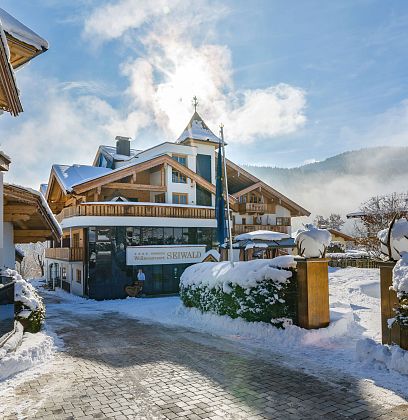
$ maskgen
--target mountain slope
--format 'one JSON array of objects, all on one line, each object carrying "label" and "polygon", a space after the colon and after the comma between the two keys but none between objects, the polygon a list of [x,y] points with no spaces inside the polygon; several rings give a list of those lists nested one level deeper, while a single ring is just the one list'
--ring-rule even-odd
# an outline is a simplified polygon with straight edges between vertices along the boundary
[{"label": "mountain slope", "polygon": [[292,168],[284,168],[244,165],[245,169],[252,173],[306,208],[314,214],[327,214],[331,212],[339,212],[343,215],[358,208],[360,203],[372,196],[396,191],[401,192],[408,190],[408,147],[377,147],[347,152],[331,157],[323,161]]}]

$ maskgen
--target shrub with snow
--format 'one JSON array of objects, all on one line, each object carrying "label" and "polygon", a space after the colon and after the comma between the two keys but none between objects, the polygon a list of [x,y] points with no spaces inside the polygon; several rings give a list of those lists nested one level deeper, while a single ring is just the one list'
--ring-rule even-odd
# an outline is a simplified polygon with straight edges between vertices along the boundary
[{"label": "shrub with snow", "polygon": [[185,306],[198,308],[203,312],[211,312],[220,315],[227,315],[234,319],[240,317],[248,321],[260,321],[272,323],[276,326],[284,326],[288,319],[294,320],[296,315],[296,297],[295,282],[291,282],[292,272],[288,269],[296,267],[293,257],[289,256],[284,258],[280,257],[270,260],[256,260],[245,262],[238,262],[233,265],[229,262],[212,263],[208,262],[194,265],[187,268],[181,276],[180,285],[180,296]]},{"label": "shrub with snow", "polygon": [[[394,222],[394,223],[390,228],[384,229],[378,232],[378,237],[380,241],[380,245],[381,253],[390,259],[396,261],[400,260],[402,252],[408,252],[408,222],[406,218],[400,218]],[[388,239],[390,243],[391,253],[391,256],[388,245]],[[389,238],[389,231],[391,228],[391,233]]]},{"label": "shrub with snow", "polygon": [[306,258],[324,258],[327,249],[331,241],[331,235],[329,231],[325,229],[320,229],[311,224],[307,224],[304,229],[299,230],[295,238],[295,243],[296,243],[299,255]]},{"label": "shrub with snow", "polygon": [[18,272],[10,269],[5,269],[3,274],[14,279],[15,283],[15,297],[16,317],[19,322],[24,326],[24,330],[33,333],[40,331],[45,318],[45,307],[41,298],[32,285],[22,278]]},{"label": "shrub with snow", "polygon": [[401,258],[396,264],[393,270],[393,288],[396,292],[399,300],[399,305],[396,309],[396,313],[395,320],[400,325],[408,328],[408,252],[401,252]]}]

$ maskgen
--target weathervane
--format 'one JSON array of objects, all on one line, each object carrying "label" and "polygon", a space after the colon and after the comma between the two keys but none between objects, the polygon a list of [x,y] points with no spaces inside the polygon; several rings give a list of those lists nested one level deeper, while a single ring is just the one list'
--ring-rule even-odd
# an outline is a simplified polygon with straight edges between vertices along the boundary
[{"label": "weathervane", "polygon": [[193,99],[192,103],[193,103],[194,108],[195,112],[196,112],[198,104],[198,100],[196,96],[194,96]]}]

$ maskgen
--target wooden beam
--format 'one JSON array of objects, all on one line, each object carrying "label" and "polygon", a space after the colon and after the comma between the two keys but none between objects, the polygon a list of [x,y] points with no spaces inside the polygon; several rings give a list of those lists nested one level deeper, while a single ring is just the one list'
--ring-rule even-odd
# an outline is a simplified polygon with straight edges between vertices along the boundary
[{"label": "wooden beam", "polygon": [[36,212],[38,208],[34,205],[20,204],[8,204],[4,206],[4,213],[6,214],[19,213],[32,214]]},{"label": "wooden beam", "polygon": [[102,186],[102,188],[111,189],[131,190],[148,191],[152,191],[165,192],[167,188],[166,187],[165,185],[155,185],[137,184],[121,183],[117,182],[113,182]]},{"label": "wooden beam", "polygon": [[31,216],[32,215],[26,214],[12,213],[14,214],[5,214],[4,217],[4,221],[7,222],[13,222],[26,221],[30,220]]},{"label": "wooden beam", "polygon": [[41,229],[37,230],[31,230],[25,229],[21,230],[17,229],[14,229],[14,237],[18,237],[22,236],[27,237],[38,237],[36,236],[45,237],[50,237],[53,233],[49,230],[45,230]]}]

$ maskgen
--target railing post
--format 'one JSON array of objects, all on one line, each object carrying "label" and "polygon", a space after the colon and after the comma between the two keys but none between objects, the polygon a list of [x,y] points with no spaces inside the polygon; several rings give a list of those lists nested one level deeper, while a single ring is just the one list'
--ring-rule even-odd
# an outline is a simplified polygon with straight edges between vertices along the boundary
[{"label": "railing post", "polygon": [[327,327],[330,323],[329,297],[328,278],[328,265],[329,259],[321,258],[312,258],[308,259],[301,259],[297,260],[297,278],[298,300],[298,325],[303,328],[310,329],[322,328]]}]

